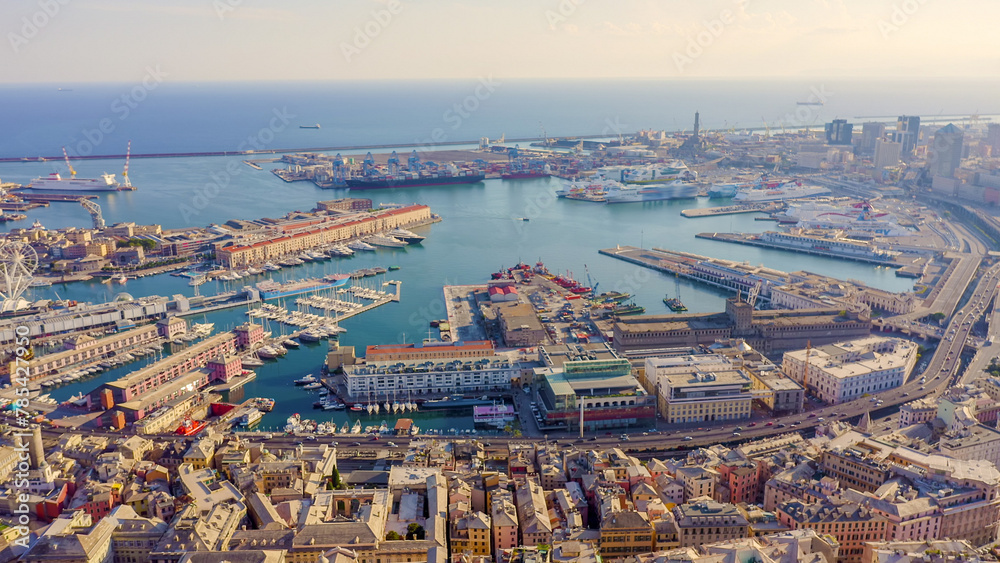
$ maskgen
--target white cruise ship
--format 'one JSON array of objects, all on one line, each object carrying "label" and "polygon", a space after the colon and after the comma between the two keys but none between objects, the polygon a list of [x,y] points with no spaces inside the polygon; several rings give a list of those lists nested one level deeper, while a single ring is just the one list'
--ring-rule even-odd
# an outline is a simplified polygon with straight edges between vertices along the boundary
[{"label": "white cruise ship", "polygon": [[793,204],[782,214],[777,217],[780,222],[788,223],[795,222],[796,227],[807,229],[832,229],[844,231],[848,236],[856,237],[891,236],[904,236],[913,233],[899,224],[891,213],[877,211],[870,202],[866,201],[810,201]]},{"label": "white cruise ship", "polygon": [[118,191],[119,185],[114,174],[102,174],[101,179],[62,178],[60,174],[53,173],[46,177],[41,177],[33,179],[28,186],[29,189],[59,191]]},{"label": "white cruise ship", "polygon": [[823,195],[831,193],[827,188],[813,185],[809,186],[803,184],[798,180],[792,180],[776,185],[769,183],[739,188],[734,196],[732,201],[745,202],[760,202],[779,201]]},{"label": "white cruise ship", "polygon": [[406,243],[395,238],[384,234],[377,234],[363,240],[370,245],[385,247],[393,247],[398,248],[406,246]]},{"label": "white cruise ship", "polygon": [[594,176],[590,178],[572,181],[564,185],[562,189],[556,191],[556,196],[571,199],[580,199],[592,201],[603,201],[604,194],[608,191],[614,189],[619,189],[623,187],[621,183],[617,181],[601,177]]},{"label": "white cruise ship", "polygon": [[623,203],[655,201],[696,197],[698,193],[698,185],[680,180],[677,180],[662,184],[640,185],[626,185],[608,190],[603,197],[607,203]]},{"label": "white cruise ship", "polygon": [[695,181],[697,177],[695,172],[689,170],[685,164],[681,160],[676,160],[668,163],[652,165],[628,170],[624,171],[622,175],[622,181],[629,184],[647,184],[662,183],[676,180]]}]

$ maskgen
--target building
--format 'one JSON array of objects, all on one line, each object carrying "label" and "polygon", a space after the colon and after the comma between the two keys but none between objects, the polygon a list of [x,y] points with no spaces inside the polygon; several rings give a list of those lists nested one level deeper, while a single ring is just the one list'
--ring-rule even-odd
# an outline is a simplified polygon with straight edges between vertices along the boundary
[{"label": "building", "polygon": [[896,129],[892,134],[891,138],[893,142],[900,143],[903,155],[908,157],[913,155],[918,144],[919,140],[920,116],[907,116],[903,115],[898,117]]},{"label": "building", "polygon": [[252,349],[258,344],[264,342],[266,335],[262,325],[248,322],[236,327],[233,331],[236,336],[236,347],[240,349]]},{"label": "building", "polygon": [[826,140],[827,144],[834,145],[848,145],[852,144],[852,139],[853,125],[849,123],[844,119],[835,119],[832,123],[827,123],[825,127]]},{"label": "building", "polygon": [[498,320],[501,334],[505,344],[509,347],[533,347],[545,342],[547,338],[546,330],[530,305],[526,303],[498,303],[490,306]]},{"label": "building", "polygon": [[344,378],[348,393],[353,399],[402,399],[413,395],[466,393],[479,394],[509,390],[512,379],[518,376],[520,368],[506,356],[496,354],[491,341],[463,341],[418,344],[369,346],[364,363],[343,366]]},{"label": "building", "polygon": [[468,513],[452,520],[450,532],[450,548],[453,556],[457,555],[492,556],[491,543],[491,520],[489,515],[479,511]]},{"label": "building", "polygon": [[803,347],[809,342],[818,345],[867,336],[872,328],[868,311],[834,308],[760,311],[738,298],[728,298],[725,313],[695,314],[680,314],[669,316],[638,316],[616,319],[613,329],[614,348],[619,352],[628,354],[682,347],[710,346],[718,339],[742,338],[747,344],[764,354]]},{"label": "building", "polygon": [[793,530],[812,529],[821,534],[833,536],[840,545],[838,563],[860,563],[864,547],[868,541],[885,541],[888,526],[887,519],[868,508],[847,502],[837,503],[826,501],[807,504],[799,501],[792,501],[780,505],[777,509],[778,520]]},{"label": "building", "polygon": [[565,344],[539,347],[539,358],[545,367],[533,369],[533,375],[537,396],[537,407],[544,426],[579,429],[582,415],[583,427],[589,429],[635,426],[640,419],[655,418],[655,400],[649,396],[633,375],[630,361],[620,357],[607,343],[591,344]]},{"label": "building", "polygon": [[827,403],[836,404],[847,402],[867,394],[876,393],[902,385],[915,366],[918,354],[918,346],[913,342],[897,338],[871,336],[861,339],[787,352],[783,356],[782,369],[787,375]]},{"label": "building", "polygon": [[130,373],[120,379],[104,383],[89,394],[89,404],[94,411],[98,407],[103,410],[111,409],[114,405],[138,399],[140,394],[146,394],[166,385],[182,376],[205,366],[220,355],[227,356],[235,354],[235,335],[230,332],[224,332],[207,338],[146,367]]},{"label": "building", "polygon": [[934,132],[929,146],[928,161],[929,174],[933,177],[955,178],[954,172],[961,166],[964,132],[953,124],[949,124]]},{"label": "building", "polygon": [[875,151],[877,141],[885,138],[885,124],[877,122],[867,122],[862,125],[862,131],[860,141],[858,146],[860,154],[867,155],[872,155]]},{"label": "building", "polygon": [[680,547],[698,546],[707,543],[724,541],[748,537],[749,527],[749,522],[744,511],[737,505],[717,502],[705,499],[696,499],[692,502],[674,507],[673,512],[679,532],[679,539]]},{"label": "building", "polygon": [[898,167],[903,153],[903,143],[888,141],[878,138],[875,142],[873,166],[876,170],[880,170]]},{"label": "building", "polygon": [[654,529],[642,512],[630,510],[612,512],[607,514],[601,522],[600,535],[600,554],[603,559],[610,560],[625,558],[639,554],[652,552],[655,546]]},{"label": "building", "polygon": [[322,201],[317,202],[317,209],[325,212],[336,211],[367,211],[373,208],[371,199],[363,198],[343,198],[339,199]]},{"label": "building", "polygon": [[736,367],[722,355],[706,355],[665,358],[647,358],[646,363],[647,378],[655,382],[657,390],[657,400],[660,416],[669,423],[697,422],[721,420],[742,420],[750,418],[753,398],[751,379],[746,373]]},{"label": "building", "polygon": [[66,342],[62,351],[36,357],[28,361],[26,367],[23,361],[17,366],[12,365],[11,372],[17,367],[20,374],[27,366],[29,381],[47,375],[55,374],[64,369],[81,364],[91,364],[113,357],[120,352],[156,341],[158,337],[157,327],[153,324],[113,334],[99,339],[85,335],[78,336]]},{"label": "building", "polygon": [[404,207],[387,209],[342,217],[324,217],[276,227],[261,236],[228,246],[219,246],[216,250],[216,262],[230,269],[241,268],[276,260],[321,246],[342,242],[361,236],[367,236],[392,229],[430,221],[431,215],[429,207],[422,205],[412,205]]}]

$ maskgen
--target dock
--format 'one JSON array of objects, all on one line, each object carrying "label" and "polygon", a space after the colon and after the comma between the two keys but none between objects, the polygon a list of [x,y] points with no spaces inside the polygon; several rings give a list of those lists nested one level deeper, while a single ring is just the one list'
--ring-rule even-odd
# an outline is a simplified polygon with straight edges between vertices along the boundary
[{"label": "dock", "polygon": [[773,213],[782,209],[785,206],[779,202],[771,202],[767,203],[760,203],[738,204],[725,206],[682,210],[680,214],[687,218],[697,218],[726,215],[748,213]]},{"label": "dock", "polygon": [[79,202],[86,199],[97,199],[97,195],[63,194],[39,193],[30,193],[18,192],[18,197],[22,200],[26,202]]},{"label": "dock", "polygon": [[[615,248],[598,250],[600,254],[702,284],[733,292],[745,292],[759,281],[771,286],[784,285],[790,277],[789,273],[761,266],[753,266],[748,263],[708,257],[685,252],[657,248],[646,249],[629,246],[620,246]],[[762,291],[759,299],[770,300],[769,291]]]}]

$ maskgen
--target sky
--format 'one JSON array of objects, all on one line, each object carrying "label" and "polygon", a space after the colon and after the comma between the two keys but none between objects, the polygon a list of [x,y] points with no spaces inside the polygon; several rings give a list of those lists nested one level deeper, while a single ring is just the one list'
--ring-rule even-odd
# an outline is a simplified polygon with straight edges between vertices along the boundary
[{"label": "sky", "polygon": [[56,83],[136,81],[155,70],[177,81],[462,79],[494,76],[506,78],[796,78],[809,77],[878,78],[997,77],[1000,66],[1000,35],[993,29],[1000,16],[1000,3],[993,0],[465,0],[173,0],[3,0],[0,4],[0,27],[7,43],[0,47],[0,84],[51,82]]}]

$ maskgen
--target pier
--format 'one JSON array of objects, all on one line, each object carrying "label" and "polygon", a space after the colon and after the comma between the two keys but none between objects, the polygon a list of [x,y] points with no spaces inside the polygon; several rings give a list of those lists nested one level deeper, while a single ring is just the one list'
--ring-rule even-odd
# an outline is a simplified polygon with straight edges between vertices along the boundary
[{"label": "pier", "polygon": [[725,206],[682,210],[680,214],[687,218],[696,218],[747,213],[773,213],[782,209],[785,206],[779,202],[772,202],[770,203],[759,203],[741,204]]},{"label": "pier", "polygon": [[[621,246],[611,249],[601,249],[598,253],[667,274],[673,275],[728,291],[745,292],[760,280],[770,285],[784,285],[790,276],[785,272],[761,266],[752,266],[747,263],[707,257],[694,254],[657,248],[643,249],[630,246]],[[769,291],[760,293],[760,300],[770,300]],[[715,273],[708,271],[714,267],[726,271]],[[730,274],[723,277],[722,273]]]}]

